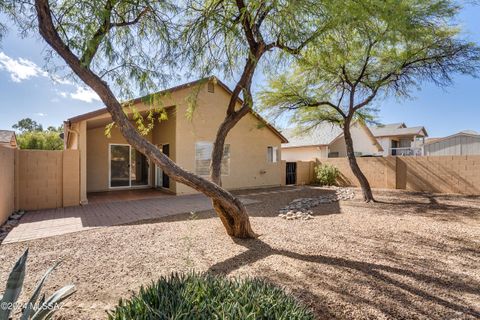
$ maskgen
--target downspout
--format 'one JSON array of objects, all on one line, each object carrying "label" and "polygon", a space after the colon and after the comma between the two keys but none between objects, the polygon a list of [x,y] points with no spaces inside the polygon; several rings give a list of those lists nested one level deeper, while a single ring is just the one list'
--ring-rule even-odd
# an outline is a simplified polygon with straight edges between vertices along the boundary
[{"label": "downspout", "polygon": [[[69,133],[74,133],[77,137],[77,142],[79,138],[79,133],[77,130],[71,129],[71,122],[69,121],[65,121],[64,124],[64,131],[66,135],[65,134],[64,145],[64,149],[67,149],[68,147]],[[78,149],[78,146],[77,147]]]}]

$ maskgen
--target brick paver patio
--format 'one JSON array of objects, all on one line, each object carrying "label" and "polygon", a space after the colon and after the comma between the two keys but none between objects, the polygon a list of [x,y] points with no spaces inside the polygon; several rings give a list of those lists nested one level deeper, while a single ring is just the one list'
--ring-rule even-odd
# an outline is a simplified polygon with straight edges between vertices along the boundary
[{"label": "brick paver patio", "polygon": [[[47,210],[41,210],[28,212],[22,217],[18,226],[11,230],[3,242],[3,244],[42,238],[86,230],[95,228],[118,225],[184,213],[193,212],[198,212],[212,209],[210,199],[201,194],[196,195],[176,196],[171,196],[158,198],[137,200],[97,203],[87,205]],[[245,204],[257,203],[258,201],[243,198],[242,201]]]}]

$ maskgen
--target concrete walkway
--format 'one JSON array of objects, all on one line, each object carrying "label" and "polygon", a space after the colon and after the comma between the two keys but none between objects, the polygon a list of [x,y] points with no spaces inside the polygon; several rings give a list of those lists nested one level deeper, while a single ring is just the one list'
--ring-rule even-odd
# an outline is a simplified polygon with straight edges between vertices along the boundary
[{"label": "concrete walkway", "polygon": [[[152,199],[148,199],[90,204],[89,205],[27,212],[21,219],[19,225],[12,229],[4,240],[2,244],[18,242],[65,234],[102,227],[120,225],[144,220],[148,220],[163,217],[184,213],[205,211],[212,209],[210,199],[201,194],[196,195],[174,196]],[[241,199],[244,204],[258,203],[258,201],[243,198]]]}]

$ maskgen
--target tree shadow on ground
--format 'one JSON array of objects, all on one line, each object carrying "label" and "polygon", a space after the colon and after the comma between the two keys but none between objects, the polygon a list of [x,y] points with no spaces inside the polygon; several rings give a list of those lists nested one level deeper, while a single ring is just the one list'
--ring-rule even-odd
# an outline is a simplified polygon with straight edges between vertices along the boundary
[{"label": "tree shadow on ground", "polygon": [[[425,289],[423,285],[415,286],[407,282],[416,281],[428,285],[433,285],[449,292],[452,290],[460,293],[476,295],[480,298],[480,284],[460,279],[453,283],[442,278],[406,269],[382,264],[365,262],[344,258],[321,255],[309,255],[283,249],[276,249],[259,239],[253,240],[234,240],[236,244],[243,246],[248,250],[237,255],[212,265],[208,271],[214,273],[228,274],[244,266],[253,264],[272,255],[277,255],[314,264],[321,270],[320,266],[340,268],[347,272],[351,271],[358,272],[364,277],[360,279],[372,279],[377,290],[388,291],[395,287],[395,292],[381,292],[394,296],[398,303],[402,303],[407,308],[419,308],[410,304],[409,300],[401,297],[406,293],[413,295],[420,299],[455,312],[475,318],[480,316],[480,310],[448,300]],[[339,293],[365,303],[374,304],[376,302],[365,297],[353,296],[346,287],[345,290],[341,289]],[[375,305],[383,312],[392,316],[399,314],[389,306]],[[324,318],[330,318],[325,310],[318,310],[315,304],[316,313]],[[312,300],[319,299],[303,290],[302,294],[308,296]],[[428,310],[417,310],[418,312],[428,316]],[[407,277],[408,281],[399,280]],[[332,287],[331,290],[339,290]]]},{"label": "tree shadow on ground", "polygon": [[[414,192],[409,194],[415,196],[419,201],[406,200],[396,192],[391,193],[385,192],[380,200],[378,198],[374,204],[376,210],[380,210],[390,215],[416,215],[434,218],[438,218],[447,221],[457,221],[464,218],[476,219],[480,219],[480,206],[478,206],[478,196],[443,195],[439,194],[423,193]],[[354,205],[360,207],[371,208],[372,204],[367,204],[359,202]]]}]

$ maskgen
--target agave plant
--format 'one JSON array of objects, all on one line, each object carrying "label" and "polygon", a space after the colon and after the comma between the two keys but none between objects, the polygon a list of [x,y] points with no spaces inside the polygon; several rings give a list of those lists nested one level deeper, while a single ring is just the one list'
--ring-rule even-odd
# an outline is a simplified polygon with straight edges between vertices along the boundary
[{"label": "agave plant", "polygon": [[[42,287],[48,276],[60,263],[56,263],[55,265],[48,269],[42,278],[41,278],[27,303],[22,309],[20,320],[38,320],[49,319],[58,308],[58,304],[67,298],[75,292],[75,285],[68,285],[60,289],[54,293],[46,300],[44,294],[40,297]],[[27,256],[28,258],[28,248],[18,260],[14,266],[9,276],[3,296],[0,296],[0,320],[10,320],[10,313],[17,307],[17,300],[22,290],[25,275]]]}]

